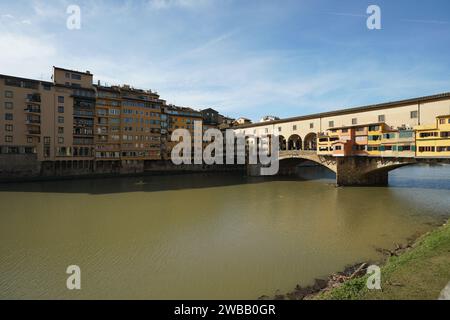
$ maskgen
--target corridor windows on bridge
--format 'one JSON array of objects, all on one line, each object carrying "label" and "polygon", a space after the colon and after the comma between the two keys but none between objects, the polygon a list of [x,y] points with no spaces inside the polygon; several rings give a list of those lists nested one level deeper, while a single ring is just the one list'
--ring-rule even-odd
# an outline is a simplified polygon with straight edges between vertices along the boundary
[{"label": "corridor windows on bridge", "polygon": [[358,123],[358,122],[357,118],[353,118],[352,121],[352,125],[357,125]]},{"label": "corridor windows on bridge", "polygon": [[317,151],[317,134],[315,133],[308,133],[310,134],[306,135],[304,143],[304,150],[309,151]]},{"label": "corridor windows on bridge", "polygon": [[329,121],[329,128],[333,128],[335,126],[334,121]]},{"label": "corridor windows on bridge", "polygon": [[386,121],[386,119],[385,115],[379,115],[378,118],[378,122],[381,122],[379,123],[384,122]]},{"label": "corridor windows on bridge", "polygon": [[286,151],[287,149],[287,142],[284,136],[280,135],[279,138],[279,145],[280,151]]},{"label": "corridor windows on bridge", "polygon": [[411,119],[417,119],[418,117],[418,111],[411,111],[410,116]]},{"label": "corridor windows on bridge", "polygon": [[293,125],[293,131],[296,131],[297,129],[297,125]]},{"label": "corridor windows on bridge", "polygon": [[310,123],[310,129],[313,129],[314,127],[314,123]]},{"label": "corridor windows on bridge", "polygon": [[301,137],[295,134],[296,135],[292,135],[288,140],[288,150],[302,150],[302,141]]}]

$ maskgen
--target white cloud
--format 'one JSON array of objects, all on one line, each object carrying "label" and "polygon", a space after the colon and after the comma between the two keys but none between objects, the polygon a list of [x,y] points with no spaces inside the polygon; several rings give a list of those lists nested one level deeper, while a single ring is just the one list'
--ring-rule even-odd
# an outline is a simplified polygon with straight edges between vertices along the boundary
[{"label": "white cloud", "polygon": [[[52,43],[51,38],[47,37],[40,38],[33,36],[23,35],[16,33],[0,33],[0,69],[3,73],[26,77],[40,77],[41,73],[48,75],[51,71],[48,69],[52,66],[52,61],[57,61],[57,52],[56,48]],[[49,80],[47,76],[45,80]]]},{"label": "white cloud", "polygon": [[175,7],[190,8],[202,6],[209,2],[207,1],[209,0],[149,0],[148,4],[149,4],[150,8],[158,10],[171,8]]}]

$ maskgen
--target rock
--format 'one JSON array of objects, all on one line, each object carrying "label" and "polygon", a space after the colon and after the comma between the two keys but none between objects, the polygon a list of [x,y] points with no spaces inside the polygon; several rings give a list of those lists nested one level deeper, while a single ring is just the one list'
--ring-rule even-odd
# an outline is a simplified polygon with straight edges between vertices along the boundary
[{"label": "rock", "polygon": [[442,291],[439,298],[437,299],[440,300],[446,300],[450,301],[450,281],[447,285]]},{"label": "rock", "polygon": [[319,291],[326,288],[328,286],[328,282],[327,280],[319,279],[315,279],[315,282],[313,288],[314,291]]}]

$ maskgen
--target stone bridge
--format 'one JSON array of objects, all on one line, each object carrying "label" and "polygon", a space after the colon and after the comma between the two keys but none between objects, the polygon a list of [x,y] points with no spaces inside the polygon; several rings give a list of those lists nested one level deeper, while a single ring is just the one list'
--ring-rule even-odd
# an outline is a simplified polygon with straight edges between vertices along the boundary
[{"label": "stone bridge", "polygon": [[316,163],[329,169],[336,174],[336,183],[340,186],[375,186],[388,184],[388,175],[389,171],[405,166],[418,163],[418,160],[414,158],[392,158],[370,157],[341,157],[321,156],[317,155],[316,151],[291,150],[289,151],[279,151],[280,170],[279,175],[289,175],[294,173],[296,166],[305,161],[310,161]]}]

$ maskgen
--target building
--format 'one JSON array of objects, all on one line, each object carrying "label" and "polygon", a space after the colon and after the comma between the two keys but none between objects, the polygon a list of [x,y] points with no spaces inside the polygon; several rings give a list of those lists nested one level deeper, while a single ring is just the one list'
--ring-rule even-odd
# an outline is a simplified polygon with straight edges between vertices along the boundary
[{"label": "building", "polygon": [[243,117],[239,117],[241,118],[236,119],[233,124],[233,125],[238,126],[245,125],[249,125],[253,122],[251,120]]},{"label": "building", "polygon": [[265,117],[261,118],[260,122],[266,122],[280,120],[280,118],[275,116],[271,116],[270,115],[266,116],[263,116]]},{"label": "building", "polygon": [[203,124],[206,125],[213,127],[217,127],[220,123],[219,122],[219,112],[211,108],[209,108],[207,109],[201,110],[203,120]]},{"label": "building", "polygon": [[[188,131],[192,138],[192,145],[196,141],[201,144],[203,144],[203,132],[194,132],[194,127],[196,123],[203,126],[203,116],[202,112],[194,110],[195,109],[184,107],[180,107],[172,105],[164,106],[163,112],[167,118],[167,132],[165,152],[165,159],[170,159],[171,153],[173,148],[179,141],[171,141],[170,137],[175,130],[180,129],[184,129]],[[192,149],[192,157],[194,154],[194,149]]]},{"label": "building", "polygon": [[86,169],[91,172],[101,168],[108,168],[115,172],[117,168],[134,171],[142,170],[146,161],[170,160],[171,143],[168,135],[175,129],[183,128],[194,134],[194,121],[202,122],[202,113],[193,109],[170,106],[155,92],[133,88],[127,85],[119,86],[111,86],[93,85],[93,76],[89,71],[83,72],[55,67],[51,82],[0,75],[0,102],[3,107],[1,112],[0,155],[21,155],[32,161],[45,164],[47,170],[54,171],[70,169]]},{"label": "building", "polygon": [[416,133],[417,153],[417,157],[434,157],[438,158],[445,157],[450,157],[450,115],[444,116],[437,116],[435,124],[417,126],[415,127]]}]

